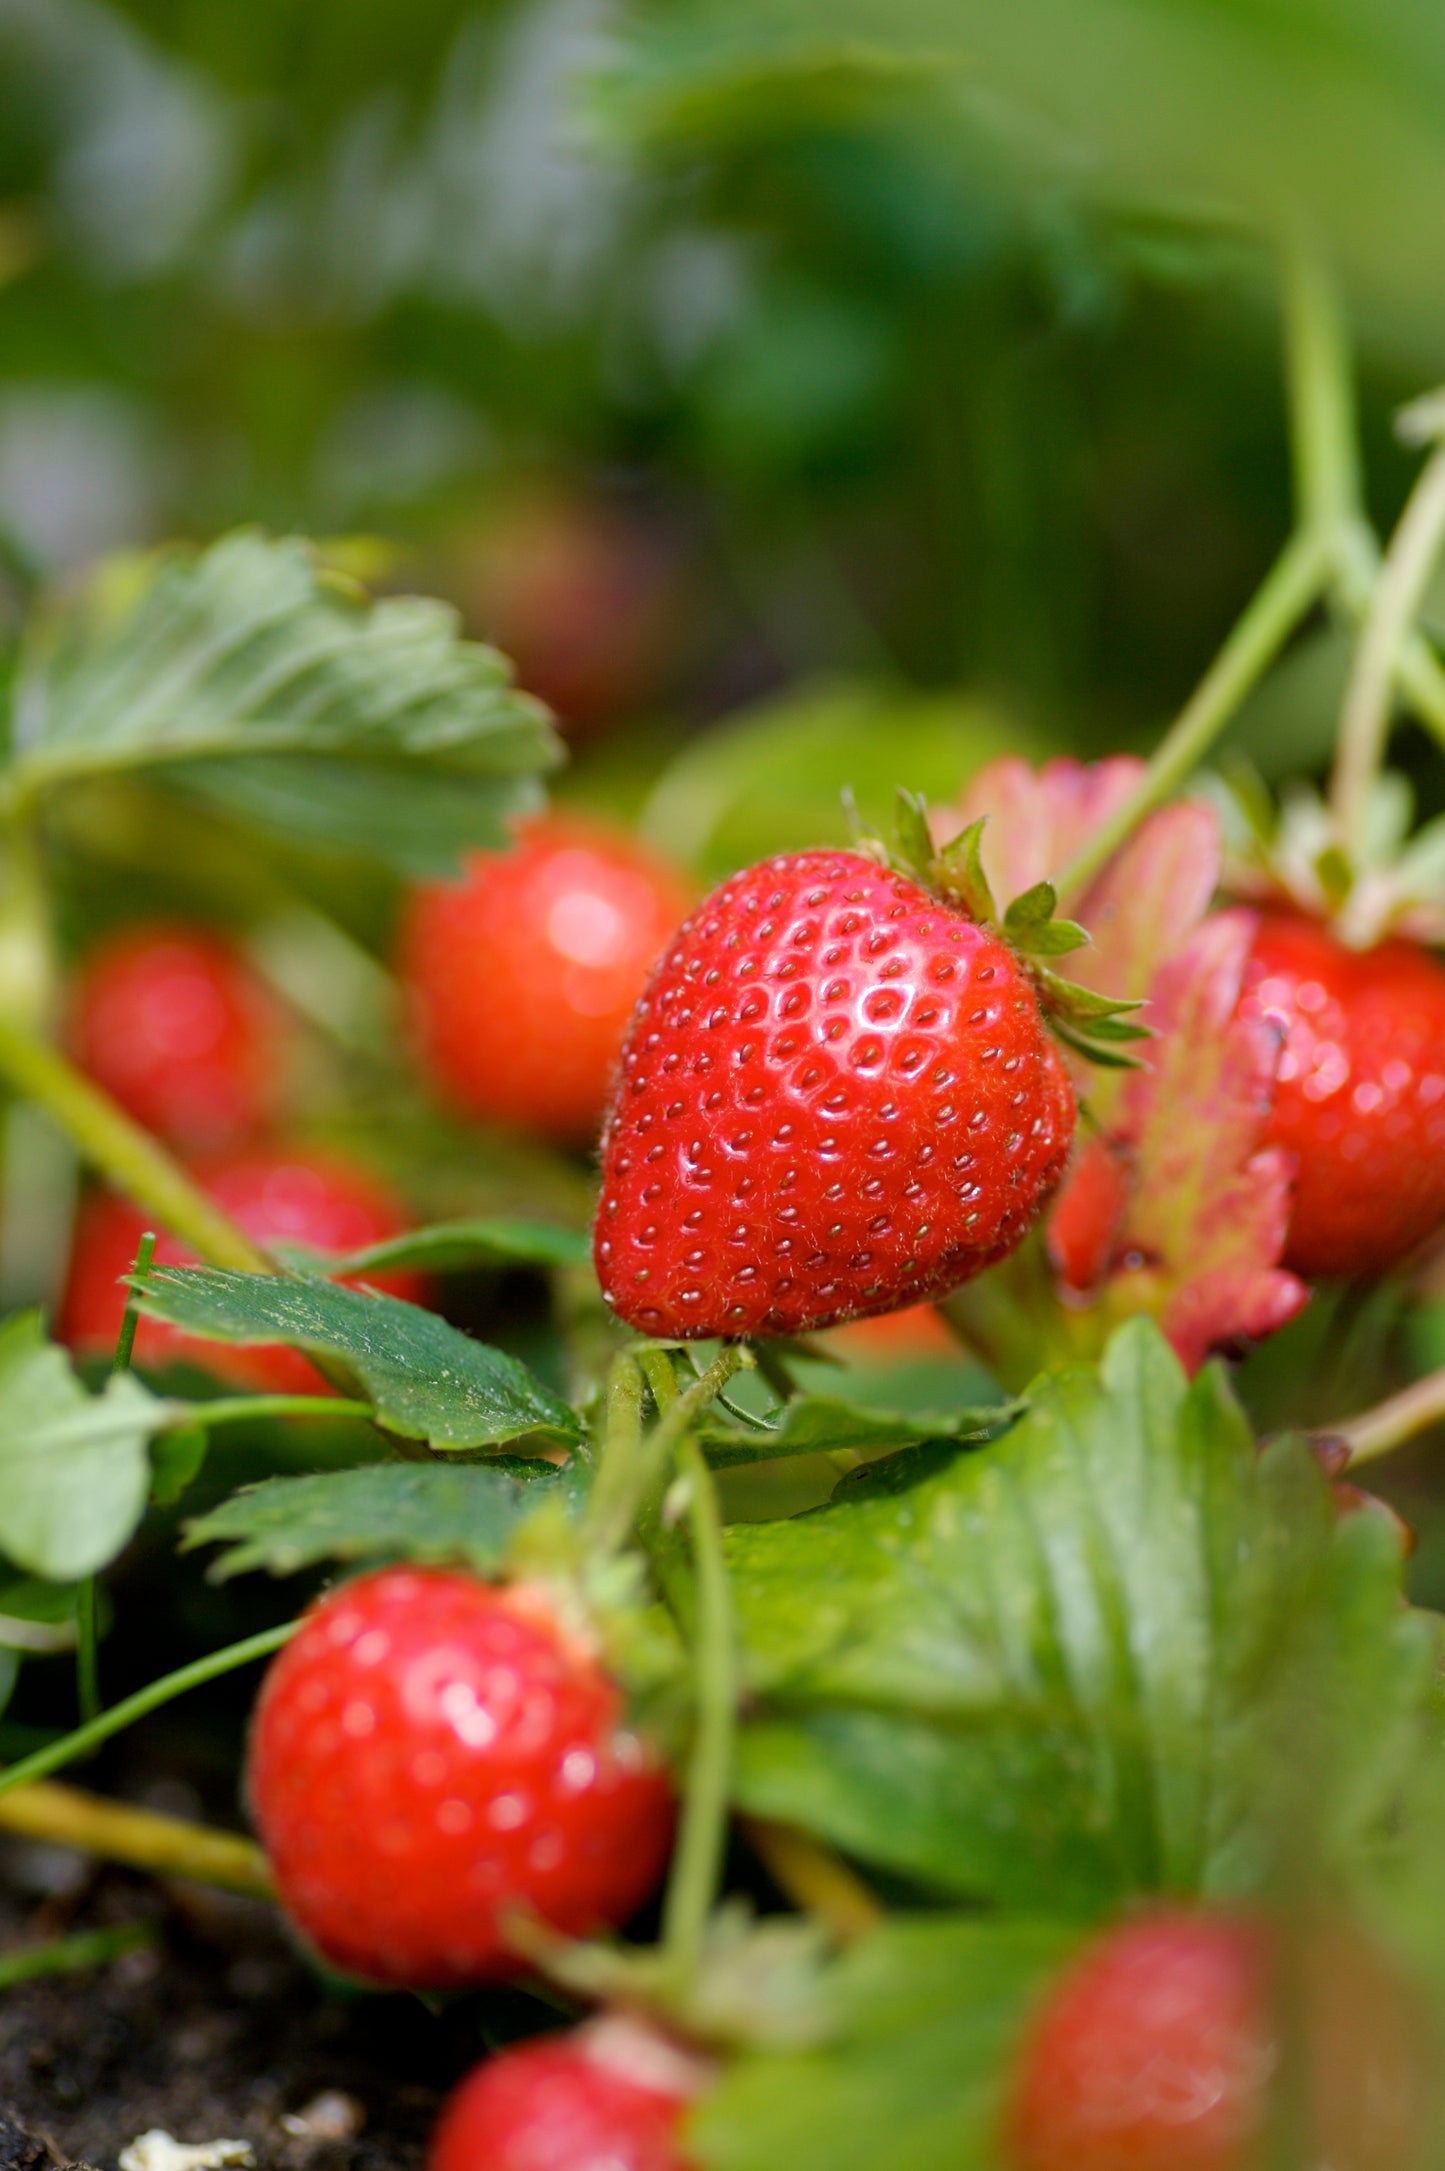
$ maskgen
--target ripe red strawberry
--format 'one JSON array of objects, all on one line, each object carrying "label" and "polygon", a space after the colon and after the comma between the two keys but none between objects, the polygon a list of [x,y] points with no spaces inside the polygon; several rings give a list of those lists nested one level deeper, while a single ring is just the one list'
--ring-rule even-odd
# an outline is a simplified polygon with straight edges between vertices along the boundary
[{"label": "ripe red strawberry", "polygon": [[260,1128],[275,1106],[283,1039],[279,1006],[236,949],[218,936],[192,926],[151,924],[126,930],[98,944],[82,963],[73,991],[68,1037],[78,1064],[140,1123],[186,1151],[211,1152],[232,1147]]},{"label": "ripe red strawberry", "polygon": [[1074,1130],[1074,1095],[1023,967],[1003,939],[910,880],[850,851],[816,851],[774,859],[733,877],[695,911],[658,967],[634,1017],[606,1130],[594,1258],[605,1294],[626,1323],[648,1334],[687,1337],[791,1334],[908,1305],[952,1288],[1015,1249],[1059,1177]]},{"label": "ripe red strawberry", "polygon": [[[1099,1934],[1054,1984],[1026,2030],[1006,2100],[1001,2138],[1007,2171],[1253,2171],[1277,2155],[1262,2148],[1278,2112],[1296,2126],[1298,2160],[1340,2171],[1403,2171],[1417,2163],[1436,2059],[1432,2031],[1415,1989],[1386,1954],[1348,1918],[1331,1911],[1275,1922],[1172,1906]],[[1280,2102],[1267,2098],[1286,2058],[1291,2068]]]},{"label": "ripe red strawberry", "polygon": [[690,2171],[679,2141],[680,2121],[704,2078],[698,2062],[636,2021],[606,2016],[564,2036],[547,2036],[501,2052],[474,2069],[448,2100],[432,2140],[426,2171]]},{"label": "ripe red strawberry", "polygon": [[1269,1141],[1293,1152],[1297,1170],[1285,1265],[1306,1278],[1376,1275],[1390,1268],[1445,1223],[1445,969],[1411,941],[1391,937],[1365,953],[1348,950],[1323,926],[1295,913],[1262,913],[1240,1011],[1277,1022],[1284,1035]]},{"label": "ripe red strawberry", "polygon": [[1012,2171],[1247,2171],[1263,2124],[1265,2092],[1274,2058],[1269,2012],[1266,1950],[1259,1929],[1245,1921],[1180,1910],[1156,1914],[1099,1936],[1053,1988],[1026,2035],[1005,2117],[1005,2159]]},{"label": "ripe red strawberry", "polygon": [[471,855],[462,881],[424,885],[413,892],[402,928],[399,968],[420,1066],[445,1095],[465,1112],[570,1144],[589,1143],[595,1135],[632,1010],[651,967],[688,907],[688,896],[677,875],[623,833],[570,815],[553,815],[528,826],[509,853]]},{"label": "ripe red strawberry", "polygon": [[563,1932],[579,1935],[620,1923],[647,1895],[659,1876],[671,1839],[674,1800],[668,1778],[626,1725],[620,1694],[585,1641],[563,1629],[545,1592],[524,1587],[494,1588],[457,1571],[394,1568],[363,1576],[324,1596],[268,1671],[256,1709],[248,1757],[248,1796],[288,1915],[327,1960],[372,1981],[419,1987],[459,1986],[512,1972],[504,1922],[509,1911],[526,1910]]},{"label": "ripe red strawberry", "polygon": [[[403,1210],[374,1178],[337,1155],[310,1147],[256,1148],[200,1170],[203,1187],[259,1245],[285,1241],[328,1254],[356,1250],[402,1233],[407,1224]],[[80,1206],[57,1324],[58,1337],[78,1352],[107,1354],[114,1349],[127,1296],[122,1280],[131,1270],[141,1235],[151,1223],[128,1201],[107,1192],[95,1192]],[[317,1393],[325,1387],[320,1375],[301,1353],[283,1346],[243,1348],[191,1338],[162,1322],[142,1319],[138,1327],[134,1355],[140,1364],[155,1366],[184,1359],[238,1385],[275,1393]],[[404,1271],[368,1277],[367,1285],[410,1301],[420,1301],[427,1290],[423,1276]],[[161,1235],[155,1257],[163,1264],[196,1265],[196,1255],[169,1235]]]}]

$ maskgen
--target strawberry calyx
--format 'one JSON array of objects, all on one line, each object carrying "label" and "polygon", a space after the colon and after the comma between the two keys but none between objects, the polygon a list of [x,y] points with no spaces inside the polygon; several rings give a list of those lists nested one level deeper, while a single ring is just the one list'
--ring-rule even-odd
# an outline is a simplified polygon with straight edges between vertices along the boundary
[{"label": "strawberry calyx", "polygon": [[877,838],[860,836],[857,847],[915,880],[1006,943],[1033,985],[1043,1014],[1055,1036],[1076,1053],[1101,1067],[1134,1069],[1141,1066],[1123,1048],[1151,1037],[1148,1029],[1127,1016],[1142,1006],[1137,1000],[1114,1000],[1065,977],[1050,962],[1091,943],[1089,932],[1075,921],[1057,916],[1057,891],[1047,879],[1037,882],[999,910],[982,862],[981,843],[988,817],[979,817],[941,847],[934,844],[923,796],[900,788],[897,797],[897,848],[893,852]]},{"label": "strawberry calyx", "polygon": [[1224,885],[1232,895],[1254,904],[1284,903],[1327,926],[1347,948],[1365,951],[1393,933],[1435,948],[1445,942],[1445,818],[1437,818],[1412,833],[1414,795],[1408,780],[1397,772],[1384,772],[1371,786],[1368,821],[1353,854],[1345,847],[1333,809],[1311,786],[1294,782],[1277,802],[1250,764],[1237,759],[1222,773],[1217,800],[1225,825]]}]

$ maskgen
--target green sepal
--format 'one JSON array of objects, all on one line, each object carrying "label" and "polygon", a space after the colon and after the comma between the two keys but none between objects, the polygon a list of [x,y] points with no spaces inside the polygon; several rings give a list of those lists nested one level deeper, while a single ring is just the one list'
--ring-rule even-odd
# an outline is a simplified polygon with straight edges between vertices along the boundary
[{"label": "green sepal", "polygon": [[1050,1028],[1056,1038],[1082,1057],[1100,1068],[1119,1070],[1136,1070],[1144,1067],[1137,1059],[1107,1049],[1094,1040],[1083,1036],[1056,1017],[1050,1017],[1049,1022]]},{"label": "green sepal", "polygon": [[1314,860],[1314,870],[1331,911],[1337,911],[1347,900],[1353,887],[1354,877],[1350,862],[1338,845],[1331,844],[1321,851]]},{"label": "green sepal", "polygon": [[[1032,973],[1041,994],[1052,1013],[1062,1014],[1072,1023],[1093,1025],[1095,1020],[1110,1019],[1139,1009],[1143,1006],[1139,1000],[1117,1000],[1068,980],[1042,966],[1033,966]],[[1139,1037],[1149,1037],[1142,1029],[1136,1029]]]},{"label": "green sepal", "polygon": [[997,907],[981,860],[981,840],[987,817],[981,817],[939,850],[932,863],[933,883],[943,896],[960,904],[979,925],[997,927]]},{"label": "green sepal", "polygon": [[896,796],[895,831],[899,855],[918,878],[926,884],[932,879],[935,856],[935,849],[928,823],[926,803],[923,795],[899,786]]},{"label": "green sepal", "polygon": [[1057,906],[1057,894],[1053,884],[1046,880],[1041,880],[1015,898],[1006,909],[1003,922],[1004,931],[1013,939],[1027,938],[1050,920]]}]

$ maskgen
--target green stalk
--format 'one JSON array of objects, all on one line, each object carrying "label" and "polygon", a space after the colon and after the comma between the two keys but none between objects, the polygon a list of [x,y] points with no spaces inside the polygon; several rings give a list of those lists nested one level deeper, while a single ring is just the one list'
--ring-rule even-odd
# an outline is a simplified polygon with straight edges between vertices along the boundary
[{"label": "green stalk", "polygon": [[0,1771],[0,1795],[82,1758],[113,1736],[179,1695],[282,1648],[298,1625],[293,1621],[244,1639],[161,1677],[73,1731]]},{"label": "green stalk", "polygon": [[695,1722],[680,1829],[664,1904],[662,1938],[676,1982],[685,1986],[695,1979],[720,1876],[726,1840],[739,1685],[735,1631],[720,1512],[712,1475],[695,1440],[685,1439],[679,1457],[680,1469],[689,1482],[688,1515],[695,1573],[696,1615],[694,1636]]},{"label": "green stalk", "polygon": [[[741,1345],[727,1344],[699,1378],[684,1390],[676,1391],[675,1376],[664,1352],[649,1350],[624,1354],[635,1372],[656,1357],[666,1366],[666,1378],[658,1371],[654,1400],[674,1394],[649,1434],[641,1432],[640,1376],[635,1406],[630,1386],[616,1404],[613,1385],[609,1384],[609,1416],[606,1438],[585,1524],[590,1550],[600,1559],[624,1546],[694,1417],[707,1407],[732,1375],[750,1360]],[[612,1370],[617,1378],[619,1359]]]},{"label": "green stalk", "polygon": [[293,1417],[325,1419],[360,1418],[374,1421],[375,1411],[369,1402],[337,1396],[294,1394],[223,1397],[177,1405],[184,1415],[176,1421],[208,1427],[224,1423]]},{"label": "green stalk", "polygon": [[84,1579],[78,1587],[76,1601],[77,1646],[76,1650],[77,1700],[82,1722],[91,1722],[99,1716],[101,1709],[98,1668],[97,1581],[93,1575]]},{"label": "green stalk", "polygon": [[250,1839],[50,1781],[19,1785],[0,1797],[0,1830],[58,1845],[164,1876],[178,1876],[259,1897],[274,1896],[265,1855]]},{"label": "green stalk", "polygon": [[7,1018],[0,1015],[0,1075],[22,1096],[39,1104],[71,1138],[82,1155],[122,1191],[213,1266],[254,1273],[275,1273],[274,1264],[198,1187],[166,1150],[94,1085],[56,1049]]},{"label": "green stalk", "polygon": [[1331,1434],[1345,1440],[1350,1448],[1350,1468],[1389,1452],[1445,1419],[1445,1368],[1434,1371],[1373,1408],[1330,1428]]},{"label": "green stalk", "polygon": [[1353,363],[1347,327],[1336,288],[1312,241],[1298,232],[1288,235],[1280,252],[1287,405],[1292,454],[1297,526],[1324,535],[1360,520],[1363,495],[1358,448],[1358,425]]},{"label": "green stalk", "polygon": [[1355,866],[1361,863],[1367,832],[1372,788],[1386,751],[1399,655],[1417,615],[1445,537],[1445,444],[1432,453],[1412,492],[1386,552],[1360,638],[1344,700],[1331,791],[1340,842]]}]

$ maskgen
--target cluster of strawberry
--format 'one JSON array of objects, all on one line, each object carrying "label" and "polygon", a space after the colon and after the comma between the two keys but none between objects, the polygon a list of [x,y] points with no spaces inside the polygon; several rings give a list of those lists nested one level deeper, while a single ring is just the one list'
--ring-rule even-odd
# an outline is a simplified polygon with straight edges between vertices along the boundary
[{"label": "cluster of strawberry", "polygon": [[[861,850],[797,853],[736,875],[685,920],[681,888],[641,854],[570,820],[549,820],[454,884],[423,887],[409,901],[399,957],[413,1043],[431,1080],[467,1112],[585,1144],[610,1086],[594,1253],[604,1295],[628,1326],[661,1339],[794,1335],[940,1298],[1016,1250],[1063,1179],[1074,1144],[1077,1093],[1059,1046],[1125,1038],[1124,1005],[1062,981],[1051,962],[1081,939],[1039,884],[998,916],[968,838],[909,873]],[[655,1890],[671,1847],[675,1793],[658,1749],[633,1730],[591,1624],[540,1583],[493,1587],[450,1569],[390,1569],[348,1582],[316,1604],[266,1679],[250,1740],[249,1796],[289,1917],[329,1963],[369,1981],[448,1989],[518,1974],[535,1930],[578,1938],[621,1925]],[[1445,975],[1426,952],[1397,937],[1359,954],[1298,913],[1270,910],[1254,921],[1235,1016],[1265,1033],[1271,1056],[1260,1134],[1294,1182],[1285,1264],[1309,1277],[1382,1272],[1445,1221]],[[1272,2047],[1267,1958],[1256,1927],[1240,1918],[1174,1910],[1109,1933],[1055,1990],[1021,2049],[1003,2145],[1014,2171],[1234,2171],[1259,2145]],[[403,1215],[369,1178],[332,1157],[263,1140],[277,1109],[286,1021],[238,955],[211,937],[148,929],[103,947],[81,976],[71,1029],[79,1061],[135,1116],[194,1157],[206,1188],[256,1240],[344,1254],[397,1231]],[[651,2022],[615,2016],[493,2058],[463,2085],[438,2129],[433,2171],[681,2171],[685,2111],[707,2083],[707,2059]],[[141,1221],[116,1200],[97,1196],[83,1208],[61,1330],[80,1347],[112,1339]],[[270,1387],[296,1385],[294,1354],[253,1350],[206,1357]],[[150,1324],[141,1356],[173,1355]]]}]

